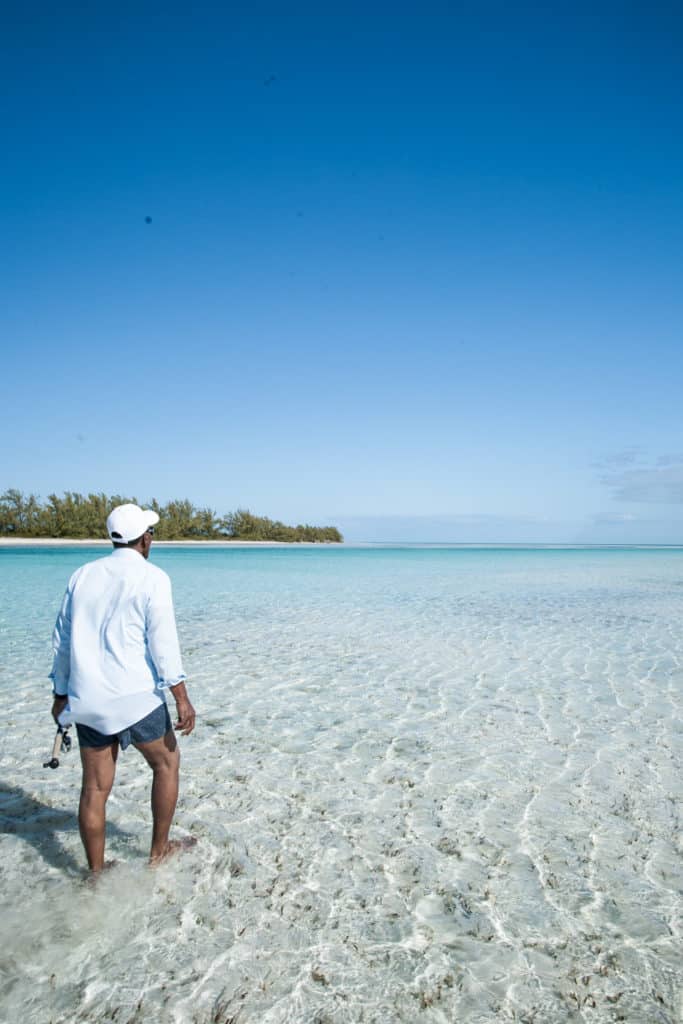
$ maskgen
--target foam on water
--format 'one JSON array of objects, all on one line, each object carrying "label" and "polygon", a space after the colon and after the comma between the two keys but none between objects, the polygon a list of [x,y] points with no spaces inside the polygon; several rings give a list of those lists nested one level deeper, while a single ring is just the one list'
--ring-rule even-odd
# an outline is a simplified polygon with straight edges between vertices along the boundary
[{"label": "foam on water", "polygon": [[68,572],[97,551],[0,551],[0,617],[5,725],[0,761],[4,913],[0,921],[0,956],[7,1018],[54,1022],[153,1021],[288,1024],[351,1022],[617,1021],[670,1022],[682,1020],[683,843],[681,837],[683,734],[681,703],[683,560],[682,551],[272,550],[162,550],[153,556],[173,577],[181,640],[200,724],[184,745],[177,829],[199,837],[195,851],[152,872],[145,867],[150,827],[147,769],[134,750],[122,755],[109,813],[108,853],[120,863],[93,888],[82,881],[83,858],[75,816],[80,776],[76,751],[55,773],[41,769],[52,737],[49,715],[49,634]]}]

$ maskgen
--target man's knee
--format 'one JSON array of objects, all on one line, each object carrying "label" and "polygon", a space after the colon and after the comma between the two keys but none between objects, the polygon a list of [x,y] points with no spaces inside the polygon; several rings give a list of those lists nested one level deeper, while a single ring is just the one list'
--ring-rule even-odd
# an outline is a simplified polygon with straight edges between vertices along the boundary
[{"label": "man's knee", "polygon": [[81,802],[88,804],[105,804],[112,790],[113,782],[102,781],[95,778],[83,779],[81,790]]},{"label": "man's knee", "polygon": [[177,743],[174,748],[167,750],[157,766],[153,766],[153,771],[178,772],[180,760],[180,750]]}]

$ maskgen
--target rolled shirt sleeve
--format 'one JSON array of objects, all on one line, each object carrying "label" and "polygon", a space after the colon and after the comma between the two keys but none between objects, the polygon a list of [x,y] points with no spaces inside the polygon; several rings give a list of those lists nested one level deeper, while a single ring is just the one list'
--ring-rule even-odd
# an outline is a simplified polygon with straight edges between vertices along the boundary
[{"label": "rolled shirt sleeve", "polygon": [[171,687],[185,680],[177,632],[170,579],[165,573],[159,573],[147,605],[146,628],[146,636],[148,651],[158,677],[158,687],[162,689]]},{"label": "rolled shirt sleeve", "polygon": [[55,625],[52,638],[53,656],[53,666],[48,678],[52,679],[54,694],[67,697],[71,663],[71,610],[72,590],[71,581],[65,593]]}]

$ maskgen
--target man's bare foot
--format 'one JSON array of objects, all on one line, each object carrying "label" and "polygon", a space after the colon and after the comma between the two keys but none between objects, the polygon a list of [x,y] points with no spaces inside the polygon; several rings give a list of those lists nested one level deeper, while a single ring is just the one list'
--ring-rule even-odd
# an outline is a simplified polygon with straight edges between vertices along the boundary
[{"label": "man's bare foot", "polygon": [[197,842],[196,836],[189,836],[178,840],[170,840],[167,844],[165,849],[161,854],[150,856],[150,865],[154,866],[170,858],[195,846]]},{"label": "man's bare foot", "polygon": [[105,862],[101,868],[89,869],[85,879],[86,883],[94,884],[103,873],[108,871],[117,866],[119,862],[115,859],[112,859]]}]

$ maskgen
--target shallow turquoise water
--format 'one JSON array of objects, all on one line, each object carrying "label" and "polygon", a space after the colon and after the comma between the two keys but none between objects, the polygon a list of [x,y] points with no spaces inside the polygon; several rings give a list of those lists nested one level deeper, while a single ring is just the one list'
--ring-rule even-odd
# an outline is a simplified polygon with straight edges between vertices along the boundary
[{"label": "shallow turquoise water", "polygon": [[[53,1021],[158,1019],[241,1022],[579,1020],[675,1021],[681,1019],[683,720],[681,705],[683,550],[390,548],[156,549],[152,558],[172,576],[181,641],[200,724],[183,746],[183,785],[176,826],[199,836],[198,851],[153,874],[143,869],[150,822],[145,769],[134,751],[122,758],[110,809],[110,851],[121,863],[93,892],[79,882],[83,860],[74,819],[79,777],[76,751],[55,774],[41,768],[49,743],[49,637],[69,572],[103,549],[0,549],[0,670],[9,708],[0,760],[3,863],[11,897],[0,932],[13,1016],[50,1012]],[[51,983],[55,955],[62,969]]]}]

